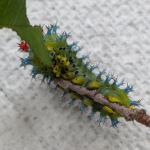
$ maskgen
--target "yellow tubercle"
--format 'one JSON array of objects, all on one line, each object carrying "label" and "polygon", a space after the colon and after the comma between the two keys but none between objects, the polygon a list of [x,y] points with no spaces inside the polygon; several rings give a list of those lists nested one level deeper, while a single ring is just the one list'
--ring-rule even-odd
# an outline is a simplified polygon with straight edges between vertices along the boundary
[{"label": "yellow tubercle", "polygon": [[93,100],[89,98],[84,98],[83,100],[83,104],[87,106],[92,106],[93,104]]},{"label": "yellow tubercle", "polygon": [[70,71],[66,72],[65,74],[62,74],[62,77],[65,79],[70,80],[74,78],[74,73],[72,72],[68,72]]},{"label": "yellow tubercle", "polygon": [[132,105],[130,107],[129,105],[129,109],[135,109],[136,107]]},{"label": "yellow tubercle", "polygon": [[119,114],[117,113],[107,106],[104,106],[103,109],[104,111],[110,114],[117,116]]},{"label": "yellow tubercle", "polygon": [[54,48],[50,45],[46,45],[47,49],[50,51]]},{"label": "yellow tubercle", "polygon": [[120,100],[119,102],[118,98],[110,96],[107,96],[107,98],[110,102],[115,103],[120,103]]},{"label": "yellow tubercle", "polygon": [[57,76],[55,77],[60,77],[61,73],[61,70],[58,65],[57,65],[53,67],[53,73]]},{"label": "yellow tubercle", "polygon": [[85,83],[85,78],[82,76],[79,76],[75,77],[72,81],[72,83],[79,85],[81,85]]},{"label": "yellow tubercle", "polygon": [[95,81],[90,81],[87,86],[87,88],[92,90],[100,88],[100,83],[98,81],[94,80]]},{"label": "yellow tubercle", "polygon": [[60,63],[60,65],[67,66],[71,65],[70,64],[70,63],[67,59],[66,57],[59,55],[58,54],[55,58],[58,63]]},{"label": "yellow tubercle", "polygon": [[70,92],[70,96],[71,98],[76,100],[81,98],[81,96],[73,92]]}]

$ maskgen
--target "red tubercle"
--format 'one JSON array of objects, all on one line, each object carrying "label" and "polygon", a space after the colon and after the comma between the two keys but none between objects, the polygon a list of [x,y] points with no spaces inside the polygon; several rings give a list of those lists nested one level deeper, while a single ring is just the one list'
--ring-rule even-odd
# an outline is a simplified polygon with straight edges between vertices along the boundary
[{"label": "red tubercle", "polygon": [[29,44],[25,41],[20,41],[22,42],[18,44],[18,45],[21,51],[22,50],[24,52],[29,52]]}]

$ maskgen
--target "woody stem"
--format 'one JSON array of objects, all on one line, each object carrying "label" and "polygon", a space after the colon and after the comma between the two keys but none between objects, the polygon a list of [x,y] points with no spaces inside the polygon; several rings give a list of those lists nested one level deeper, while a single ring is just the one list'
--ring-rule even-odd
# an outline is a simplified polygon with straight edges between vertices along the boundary
[{"label": "woody stem", "polygon": [[122,106],[118,104],[109,102],[102,94],[98,93],[94,90],[88,90],[87,88],[79,86],[74,84],[69,81],[62,79],[58,79],[58,78],[54,80],[55,84],[64,89],[65,90],[70,90],[75,92],[79,94],[79,95],[86,96],[90,97],[92,99],[96,102],[100,103],[100,104],[108,106],[117,112],[122,116],[128,121],[131,121],[136,120],[136,121],[149,127],[150,127],[150,116],[145,113],[147,112],[143,109],[132,109],[132,110],[124,106]]}]

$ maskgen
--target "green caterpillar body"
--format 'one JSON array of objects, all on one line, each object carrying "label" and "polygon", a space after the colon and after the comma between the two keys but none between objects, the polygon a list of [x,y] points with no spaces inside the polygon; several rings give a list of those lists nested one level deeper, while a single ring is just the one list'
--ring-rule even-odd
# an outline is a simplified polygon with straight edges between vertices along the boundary
[{"label": "green caterpillar body", "polygon": [[[92,71],[97,67],[95,66],[89,66],[88,62],[85,63],[84,61],[86,57],[79,58],[76,56],[78,52],[81,49],[75,44],[77,43],[68,44],[67,40],[69,36],[70,35],[65,32],[61,33],[63,34],[58,34],[57,31],[57,25],[52,25],[49,27],[47,27],[47,32],[44,36],[44,40],[45,46],[48,49],[49,53],[49,57],[51,61],[51,66],[45,66],[41,63],[40,58],[36,57],[33,53],[31,49],[29,52],[29,57],[25,59],[22,60],[22,65],[26,65],[29,64],[33,65],[32,76],[34,77],[38,74],[43,74],[43,80],[47,79],[48,83],[51,79],[56,78],[62,78],[66,80],[68,80],[74,84],[79,85],[85,87],[90,90],[95,90],[99,93],[103,94],[105,98],[106,98],[112,103],[117,103],[126,107],[133,109],[137,106],[139,105],[139,101],[133,101],[129,98],[128,93],[132,90],[132,86],[126,85],[128,86],[124,89],[119,88],[124,84],[123,82],[119,83],[117,81],[114,77],[110,75],[106,75],[105,79],[101,78],[105,71],[99,71],[101,72],[97,75]],[[99,123],[103,121],[106,116],[109,116],[114,127],[118,124],[118,117],[121,117],[121,115],[110,108],[94,101],[88,97],[78,95],[77,93],[71,91],[67,91],[69,92],[73,101],[77,99],[80,99],[82,103],[83,108],[88,107],[92,107],[93,113],[98,112],[100,112],[100,116]],[[109,82],[112,81],[111,83]]]}]

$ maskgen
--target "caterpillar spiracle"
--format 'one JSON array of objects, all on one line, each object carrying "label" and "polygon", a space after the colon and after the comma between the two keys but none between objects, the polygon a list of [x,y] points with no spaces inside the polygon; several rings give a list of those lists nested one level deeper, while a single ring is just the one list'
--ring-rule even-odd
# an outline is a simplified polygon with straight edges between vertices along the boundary
[{"label": "caterpillar spiracle", "polygon": [[[21,66],[33,65],[32,72],[32,77],[35,78],[39,74],[43,74],[43,81],[46,80],[49,85],[51,81],[56,78],[61,78],[69,81],[76,85],[80,85],[81,87],[85,87],[90,90],[96,90],[97,93],[100,93],[112,103],[116,103],[120,105],[124,106],[130,109],[134,109],[135,107],[141,105],[139,100],[136,101],[131,99],[127,94],[132,91],[133,87],[127,84],[126,88],[122,88],[123,82],[118,82],[116,78],[112,75],[105,75],[105,78],[101,77],[104,75],[104,71],[100,71],[99,74],[96,74],[92,71],[97,67],[92,65],[90,67],[89,63],[84,61],[87,57],[78,58],[76,54],[80,51],[80,47],[78,47],[76,42],[70,43],[67,41],[71,34],[64,32],[59,35],[57,31],[58,27],[57,24],[47,26],[47,31],[44,35],[43,38],[46,49],[47,48],[49,56],[52,65],[48,67],[43,65],[39,58],[35,55],[30,47],[27,42],[23,41],[19,44],[19,49],[30,54],[25,58],[21,58]],[[69,93],[71,98],[73,102],[80,98],[82,105],[82,111],[87,107],[91,107],[93,114],[99,111],[100,115],[98,122],[100,123],[104,121],[107,116],[110,118],[112,126],[116,127],[119,122],[118,119],[121,115],[109,107],[96,102],[92,99],[86,96],[82,96],[72,91],[64,91],[64,93]]]}]

